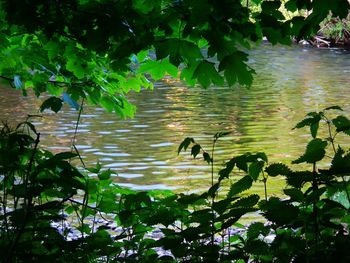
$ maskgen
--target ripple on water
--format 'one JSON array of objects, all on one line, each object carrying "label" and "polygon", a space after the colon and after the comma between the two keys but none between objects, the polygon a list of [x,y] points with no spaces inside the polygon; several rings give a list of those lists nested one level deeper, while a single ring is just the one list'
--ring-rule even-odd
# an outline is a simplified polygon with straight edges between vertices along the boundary
[{"label": "ripple on water", "polygon": [[98,151],[93,153],[96,155],[103,156],[119,157],[123,157],[130,156],[130,154],[121,152],[104,152]]},{"label": "ripple on water", "polygon": [[168,142],[164,142],[162,143],[154,144],[150,144],[150,147],[155,147],[153,148],[161,147],[165,147],[174,145],[174,143]]},{"label": "ripple on water", "polygon": [[144,175],[145,174],[133,173],[119,173],[115,176],[118,177],[129,179],[143,177]]}]

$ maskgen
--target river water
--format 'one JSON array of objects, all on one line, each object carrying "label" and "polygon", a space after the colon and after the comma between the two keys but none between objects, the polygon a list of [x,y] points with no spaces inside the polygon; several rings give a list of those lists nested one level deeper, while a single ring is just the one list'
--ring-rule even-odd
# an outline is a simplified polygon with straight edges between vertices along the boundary
[{"label": "river water", "polygon": [[[106,168],[113,170],[116,174],[114,178],[119,184],[135,189],[172,189],[177,191],[190,192],[203,190],[210,186],[210,168],[201,160],[194,160],[187,154],[176,155],[178,146],[185,137],[190,136],[194,138],[209,150],[213,136],[218,131],[229,130],[233,132],[217,144],[216,157],[218,171],[225,159],[247,152],[263,151],[268,155],[270,162],[280,161],[288,164],[302,153],[309,137],[307,129],[292,130],[293,126],[309,111],[317,111],[332,105],[338,105],[344,108],[344,114],[350,117],[350,52],[338,49],[320,49],[297,47],[274,47],[264,45],[251,51],[249,64],[257,71],[253,85],[250,89],[238,87],[215,87],[207,89],[188,88],[181,82],[169,79],[156,83],[153,91],[130,94],[129,98],[138,107],[135,119],[121,120],[114,114],[106,113],[103,109],[90,106],[85,106],[78,131],[77,146],[87,165],[92,166],[98,161]],[[57,114],[46,112],[34,122],[41,133],[42,146],[56,152],[70,149],[78,112],[65,106],[62,112]],[[31,96],[24,98],[19,96],[20,92],[1,86],[0,91],[0,119],[17,122],[25,119],[27,114],[37,114],[40,101]],[[280,178],[269,181],[269,194],[280,194],[283,183]],[[262,193],[262,186],[258,183],[253,190]]]}]

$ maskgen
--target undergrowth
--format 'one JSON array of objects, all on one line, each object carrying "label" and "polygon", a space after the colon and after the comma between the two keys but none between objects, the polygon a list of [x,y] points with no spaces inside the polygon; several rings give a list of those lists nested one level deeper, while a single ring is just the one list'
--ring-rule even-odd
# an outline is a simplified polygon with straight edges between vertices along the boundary
[{"label": "undergrowth", "polygon": [[[337,143],[338,134],[350,135],[350,121],[343,114],[330,119],[329,115],[342,110],[335,105],[320,112],[311,112],[295,128],[309,128],[311,137],[304,154],[292,162],[311,169],[295,171],[283,163],[269,163],[265,153],[247,153],[228,160],[218,174],[214,175],[215,146],[227,132],[214,134],[211,150],[204,149],[192,138],[187,138],[179,145],[179,152],[191,149],[191,155],[196,158],[201,157],[211,168],[212,185],[206,192],[199,194],[175,194],[168,191],[134,191],[120,187],[111,180],[112,171],[104,169],[98,164],[94,167],[77,168],[71,164],[71,159],[80,157],[77,151],[54,154],[39,147],[40,135],[30,122],[23,122],[14,129],[4,124],[0,132],[0,240],[1,262],[332,262],[350,262],[349,244],[350,204],[349,186],[350,152]],[[284,197],[268,196],[268,178],[277,176],[285,178]],[[239,219],[251,212],[258,213],[266,219],[268,223],[254,222],[247,226],[239,225]],[[259,195],[246,193],[257,181],[263,181],[266,195],[260,199]],[[234,181],[224,194],[221,187],[225,181]],[[324,128],[328,134],[325,139],[319,137],[319,128]],[[318,167],[320,162],[326,162],[330,165],[322,170]]]}]

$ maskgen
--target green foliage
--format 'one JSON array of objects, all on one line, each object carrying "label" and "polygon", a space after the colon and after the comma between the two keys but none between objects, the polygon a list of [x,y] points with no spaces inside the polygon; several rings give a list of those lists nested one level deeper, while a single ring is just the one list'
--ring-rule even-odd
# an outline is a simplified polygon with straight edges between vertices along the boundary
[{"label": "green foliage", "polygon": [[[32,88],[37,96],[47,92],[58,98],[44,104],[41,109],[50,108],[56,112],[59,108],[59,97],[66,93],[75,103],[84,98],[90,103],[100,105],[108,111],[118,113],[122,118],[133,117],[136,108],[127,101],[126,97],[129,91],[139,92],[142,88],[149,89],[153,88],[152,81],[159,80],[168,74],[175,78],[179,77],[191,85],[198,83],[204,87],[227,84],[232,87],[237,84],[245,86],[251,85],[254,71],[248,64],[247,50],[252,43],[261,41],[265,35],[271,43],[289,44],[292,37],[305,38],[316,33],[320,23],[327,17],[345,18],[350,7],[347,0],[328,1],[324,0],[311,1],[307,0],[273,1],[254,0],[249,6],[249,1],[202,1],[196,0],[176,1],[170,0],[152,1],[136,0],[130,1],[98,0],[62,0],[58,2],[42,0],[35,1],[1,0],[0,5],[0,77],[17,89],[21,89],[25,95]],[[280,10],[283,7],[291,11],[308,10],[308,17],[299,16],[290,18]]]},{"label": "green foliage", "polygon": [[[79,152],[65,152],[54,154],[39,148],[40,135],[30,122],[25,122],[12,129],[5,123],[0,131],[0,190],[1,196],[0,227],[0,249],[3,253],[3,262],[74,262],[233,262],[331,262],[337,257],[341,263],[350,260],[348,249],[349,237],[348,232],[349,224],[350,190],[348,176],[350,172],[350,151],[334,145],[338,133],[347,133],[347,120],[345,116],[328,117],[328,110],[342,110],[338,107],[330,107],[321,112],[308,114],[296,127],[301,128],[314,125],[314,116],[320,116],[318,130],[324,127],[329,137],[321,140],[311,128],[311,139],[304,154],[295,163],[310,162],[311,170],[294,171],[286,165],[279,163],[268,164],[268,158],[264,153],[246,154],[234,157],[228,161],[215,177],[215,144],[230,132],[219,132],[213,136],[213,146],[210,154],[192,138],[186,138],[179,147],[179,152],[188,149],[193,157],[200,157],[212,167],[212,185],[205,193],[177,194],[166,191],[140,192],[122,188],[111,181],[112,171],[103,169],[98,162],[96,166],[78,169],[71,165],[70,160],[78,156]],[[285,178],[287,185],[283,192],[287,198],[269,197],[267,193],[268,176]],[[248,213],[260,213],[269,223],[254,222],[245,228],[237,222]],[[248,191],[255,182],[263,181],[266,197],[259,201],[259,196]],[[332,153],[333,157],[328,168],[319,169],[317,164]],[[165,257],[164,251],[170,254]]]}]

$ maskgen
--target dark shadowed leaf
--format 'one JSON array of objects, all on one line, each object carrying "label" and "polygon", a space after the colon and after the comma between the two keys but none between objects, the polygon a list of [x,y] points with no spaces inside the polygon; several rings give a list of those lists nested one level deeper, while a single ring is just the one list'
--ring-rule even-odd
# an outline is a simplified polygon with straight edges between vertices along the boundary
[{"label": "dark shadowed leaf", "polygon": [[62,99],[55,97],[50,97],[44,101],[40,107],[40,111],[42,112],[46,109],[50,109],[55,112],[57,113],[62,107],[63,102]]},{"label": "dark shadowed leaf", "polygon": [[209,87],[212,84],[219,85],[219,86],[223,84],[223,79],[217,71],[214,64],[208,61],[204,60],[205,61],[200,62],[193,73],[193,78],[197,79],[198,82],[205,88]]},{"label": "dark shadowed leaf", "polygon": [[289,196],[290,197],[292,201],[302,202],[304,200],[304,196],[303,192],[299,189],[295,188],[291,188],[289,189],[285,189],[283,190],[285,194]]},{"label": "dark shadowed leaf", "polygon": [[228,195],[228,197],[231,197],[236,195],[244,191],[249,189],[252,186],[253,180],[251,176],[245,176],[233,184],[232,185],[230,188]]},{"label": "dark shadowed leaf", "polygon": [[258,179],[259,175],[262,171],[264,166],[264,162],[262,161],[257,161],[259,162],[254,162],[249,165],[248,174],[249,172],[249,174],[254,180],[255,182]]},{"label": "dark shadowed leaf", "polygon": [[201,146],[199,144],[196,144],[192,147],[191,152],[191,156],[192,154],[195,159],[196,157],[200,152],[201,148]]},{"label": "dark shadowed leaf", "polygon": [[203,157],[205,161],[209,164],[213,161],[212,160],[210,156],[207,152],[203,152]]},{"label": "dark shadowed leaf", "polygon": [[180,153],[182,149],[185,151],[187,150],[188,146],[192,143],[194,143],[194,139],[189,137],[187,137],[187,139],[186,137],[180,145],[178,149],[178,154]]},{"label": "dark shadowed leaf", "polygon": [[255,194],[252,194],[247,197],[241,198],[238,200],[233,204],[232,203],[232,207],[251,207],[255,206],[258,202],[260,198],[259,195]]},{"label": "dark shadowed leaf", "polygon": [[272,164],[271,164],[267,167],[266,167],[265,171],[267,172],[269,176],[274,177],[280,175],[285,175],[285,176],[291,173],[291,169],[286,165],[281,163],[274,163]]},{"label": "dark shadowed leaf", "polygon": [[340,107],[336,105],[335,106],[331,106],[324,109],[324,111],[331,110],[338,110],[342,111],[344,110]]},{"label": "dark shadowed leaf", "polygon": [[337,116],[336,118],[332,120],[332,122],[336,128],[337,130],[337,132],[342,132],[348,135],[350,135],[350,120],[344,116]]},{"label": "dark shadowed leaf", "polygon": [[264,236],[268,235],[270,231],[269,227],[267,227],[261,222],[254,222],[248,227],[247,236],[249,239],[253,239],[258,238],[259,235],[262,234]]},{"label": "dark shadowed leaf", "polygon": [[305,162],[308,163],[314,163],[319,161],[322,160],[326,153],[325,149],[328,145],[327,141],[324,141],[320,139],[313,139],[307,145],[305,153],[300,157],[292,162],[292,163],[297,164]]}]

